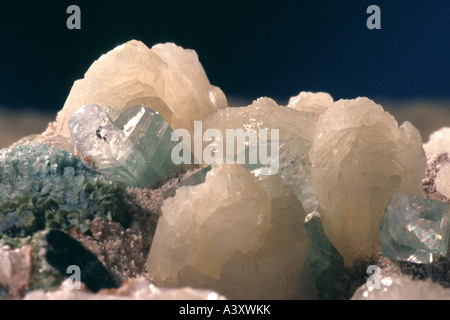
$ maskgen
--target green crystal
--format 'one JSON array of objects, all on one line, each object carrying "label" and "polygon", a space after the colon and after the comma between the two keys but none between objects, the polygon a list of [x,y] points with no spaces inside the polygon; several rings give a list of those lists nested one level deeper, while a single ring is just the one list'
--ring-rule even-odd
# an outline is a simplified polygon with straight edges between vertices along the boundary
[{"label": "green crystal", "polygon": [[415,196],[404,194],[395,194],[390,200],[388,205],[385,210],[385,215],[380,227],[380,233],[383,252],[384,256],[392,259],[417,263],[432,263],[434,255],[441,256],[447,256],[450,234],[450,206],[438,200],[420,198]]},{"label": "green crystal", "polygon": [[[97,105],[85,105],[73,114],[68,122],[77,151],[82,155],[89,157],[93,162],[96,169],[112,180],[125,182],[130,187],[152,188],[164,181],[178,175],[187,168],[183,165],[175,165],[171,159],[172,149],[181,141],[171,141],[173,130],[168,124],[158,113],[143,105],[132,107],[119,113],[110,109],[106,111]],[[110,118],[113,113],[118,118],[114,121]]]},{"label": "green crystal", "polygon": [[113,182],[97,173],[84,161],[64,150],[54,148],[44,143],[33,142],[26,145],[20,145],[14,148],[0,150],[0,233],[13,237],[25,237],[31,235],[37,231],[49,228],[65,230],[76,225],[84,233],[88,228],[85,221],[98,216],[107,221],[117,221],[127,226],[128,217],[124,209],[124,195],[126,187],[123,183]]},{"label": "green crystal", "polygon": [[329,240],[324,232],[320,217],[311,214],[311,218],[304,224],[304,226],[311,240],[311,245],[307,255],[307,259],[310,265],[312,273],[319,297],[328,297],[330,288],[340,288],[340,283],[345,275],[345,271],[343,258]]}]

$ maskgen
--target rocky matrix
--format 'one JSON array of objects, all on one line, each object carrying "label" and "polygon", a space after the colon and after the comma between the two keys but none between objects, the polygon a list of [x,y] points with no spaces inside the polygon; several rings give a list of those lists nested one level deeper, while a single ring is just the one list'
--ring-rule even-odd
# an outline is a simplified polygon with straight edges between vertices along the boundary
[{"label": "rocky matrix", "polygon": [[[74,85],[62,110],[43,134],[27,137],[0,153],[0,299],[351,299],[449,299],[449,170],[450,135],[448,127],[436,132],[425,146],[427,162],[419,133],[409,122],[399,125],[383,108],[367,98],[334,101],[326,92],[301,92],[284,107],[267,97],[258,99],[246,107],[228,108],[225,96],[220,89],[211,85],[194,51],[184,49],[171,43],[154,45],[151,49],[133,39],[101,56]],[[195,168],[175,165],[171,153],[179,141],[172,141],[172,132],[179,128],[195,137],[195,120],[202,120],[201,146],[217,157],[214,165],[205,161]],[[226,145],[227,129],[243,133],[269,131],[267,137],[257,136],[258,148],[266,147],[272,163],[249,162],[254,146],[248,143],[228,154],[215,148]],[[81,290],[72,290],[66,270],[72,264],[81,269]],[[368,285],[368,265],[380,266],[379,290]],[[245,155],[244,163],[239,164],[239,155]],[[212,129],[218,136],[205,134]]]}]

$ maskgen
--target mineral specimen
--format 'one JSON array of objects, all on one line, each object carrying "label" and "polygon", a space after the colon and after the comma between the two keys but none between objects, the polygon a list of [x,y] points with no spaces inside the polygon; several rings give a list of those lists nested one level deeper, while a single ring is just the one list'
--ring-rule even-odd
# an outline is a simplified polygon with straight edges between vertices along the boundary
[{"label": "mineral specimen", "polygon": [[225,297],[209,290],[202,290],[186,287],[177,289],[159,288],[150,283],[147,279],[141,277],[130,279],[122,284],[124,285],[117,289],[101,290],[99,293],[95,294],[85,290],[72,290],[65,281],[58,290],[51,292],[46,292],[42,290],[36,290],[28,293],[23,300],[131,300],[129,299],[138,300],[225,300]]},{"label": "mineral specimen", "polygon": [[66,229],[76,226],[83,232],[87,231],[86,219],[93,219],[96,215],[108,221],[120,222],[125,226],[128,222],[128,216],[124,209],[124,200],[125,184],[117,182],[112,182],[97,173],[84,161],[72,154],[63,150],[53,148],[44,143],[33,142],[25,145],[20,145],[12,149],[6,149],[0,150],[0,233],[15,237],[25,237],[45,228]]},{"label": "mineral specimen", "polygon": [[298,96],[291,97],[287,106],[287,107],[295,109],[301,111],[306,111],[314,114],[318,120],[319,116],[324,113],[327,108],[332,105],[334,101],[332,97],[328,93],[322,92],[315,92],[317,93],[309,92],[300,92]]},{"label": "mineral specimen", "polygon": [[141,105],[129,108],[120,113],[114,123],[105,110],[96,105],[89,104],[84,106],[73,113],[69,121],[69,125],[73,138],[76,150],[83,156],[87,156],[94,164],[96,169],[112,180],[125,182],[130,187],[144,187],[151,188],[163,181],[173,177],[182,172],[186,167],[175,164],[171,159],[172,148],[181,141],[171,141],[173,131],[160,115],[149,108]]},{"label": "mineral specimen", "polygon": [[147,268],[156,285],[175,287],[190,286],[198,288],[208,288],[216,291],[231,299],[290,299],[315,295],[315,290],[300,292],[301,285],[313,279],[310,274],[301,275],[302,266],[304,265],[310,241],[303,228],[304,214],[302,207],[289,185],[285,184],[277,175],[256,178],[242,166],[236,165],[215,165],[207,174],[205,183],[193,186],[185,186],[178,189],[175,196],[164,201],[160,218],[147,262]]},{"label": "mineral specimen", "polygon": [[91,292],[96,292],[102,288],[113,288],[118,287],[118,282],[101,263],[94,254],[77,241],[72,238],[63,231],[51,229],[37,232],[32,236],[24,238],[12,238],[0,234],[0,244],[7,253],[0,251],[0,265],[2,269],[0,273],[0,283],[5,284],[13,297],[18,298],[23,293],[34,290],[56,290],[62,282],[70,277],[73,271],[69,267],[79,267],[79,279]]},{"label": "mineral specimen", "polygon": [[385,210],[385,215],[380,230],[381,242],[384,256],[393,259],[403,261],[408,261],[418,263],[431,263],[433,260],[433,255],[439,255],[446,256],[450,237],[450,207],[441,201],[430,199],[426,199],[404,194],[395,194],[390,200],[388,205]]},{"label": "mineral specimen", "polygon": [[[75,81],[63,108],[59,113],[57,119],[57,131],[66,137],[70,137],[68,122],[71,115],[85,104],[96,104],[102,107],[112,106],[123,109],[140,104],[151,106],[174,128],[184,128],[192,131],[193,120],[202,120],[217,109],[226,107],[227,103],[225,96],[219,88],[210,85],[209,81],[194,51],[181,48],[172,43],[160,44],[150,49],[140,41],[132,40],[117,47],[101,57],[90,66],[83,79]],[[155,97],[160,99],[165,103],[155,104]]]},{"label": "mineral specimen", "polygon": [[347,266],[359,259],[370,258],[380,250],[379,225],[383,216],[383,211],[392,195],[397,192],[407,193],[417,195],[421,195],[421,181],[425,170],[426,162],[420,134],[414,126],[407,122],[398,127],[396,120],[379,105],[366,98],[359,98],[352,100],[339,100],[329,107],[320,118],[315,129],[313,144],[310,153],[312,165],[312,180],[319,204],[322,221],[325,232],[333,244],[342,255]]},{"label": "mineral specimen", "polygon": [[[314,114],[280,106],[273,100],[269,98],[260,98],[247,107],[236,107],[219,110],[203,122],[203,130],[215,129],[220,131],[224,140],[222,145],[227,146],[227,130],[245,130],[250,137],[250,130],[256,130],[255,136],[259,129],[278,129],[278,141],[273,141],[268,134],[266,144],[259,136],[258,148],[267,148],[267,153],[274,151],[279,152],[271,155],[271,161],[269,165],[260,163],[260,158],[255,166],[250,163],[249,153],[262,150],[251,150],[250,140],[246,144],[247,150],[239,150],[236,143],[230,156],[226,150],[222,152],[224,159],[231,156],[232,161],[241,154],[245,155],[245,165],[256,175],[260,174],[261,167],[272,166],[274,161],[278,162],[274,173],[278,172],[285,181],[292,186],[298,198],[302,203],[307,214],[315,211],[318,206],[311,180],[311,165],[308,154],[312,141],[313,132],[316,122]],[[279,144],[279,150],[272,150],[272,142]]]},{"label": "mineral specimen", "polygon": [[119,285],[106,268],[98,260],[95,254],[88,250],[81,244],[63,232],[58,230],[50,230],[45,236],[46,244],[45,251],[45,258],[48,263],[62,274],[68,276],[67,271],[70,266],[75,266],[79,269],[81,282],[83,282],[90,291],[97,292],[103,288],[117,288]]},{"label": "mineral specimen", "polygon": [[11,247],[7,246],[0,247],[0,285],[3,285],[8,293],[15,298],[20,298],[24,289],[30,285],[32,280],[32,272],[33,268],[32,259],[32,255],[33,247],[29,245],[25,245],[19,249],[12,250]]},{"label": "mineral specimen", "polygon": [[413,280],[406,276],[400,275],[402,276],[381,276],[380,281],[380,287],[378,288],[372,285],[368,287],[366,283],[358,289],[353,295],[352,300],[450,300],[450,289],[445,289],[440,285],[429,280],[424,281],[418,280]]},{"label": "mineral specimen", "polygon": [[435,181],[436,188],[438,192],[439,192],[443,195],[448,199],[450,199],[450,165],[446,164],[445,166],[441,167],[437,174]]},{"label": "mineral specimen", "polygon": [[424,144],[424,148],[427,154],[436,153],[446,153],[450,152],[450,127],[444,127],[432,133],[429,138],[428,143]]},{"label": "mineral specimen", "polygon": [[310,221],[305,222],[304,226],[311,240],[311,246],[308,252],[307,259],[311,267],[312,274],[315,282],[319,297],[323,294],[325,296],[332,286],[332,282],[340,282],[344,276],[344,262],[342,257],[333,246],[324,233],[322,225],[319,217],[312,215],[309,220]]}]

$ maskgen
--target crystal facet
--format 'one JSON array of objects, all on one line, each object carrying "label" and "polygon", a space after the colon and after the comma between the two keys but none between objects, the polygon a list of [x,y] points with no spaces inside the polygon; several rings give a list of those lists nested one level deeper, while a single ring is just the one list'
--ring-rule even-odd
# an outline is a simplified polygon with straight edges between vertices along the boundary
[{"label": "crystal facet", "polygon": [[321,114],[323,114],[328,107],[332,105],[334,101],[330,94],[323,92],[315,92],[317,93],[309,92],[300,92],[300,94],[296,96],[290,98],[289,102],[287,107],[295,109],[301,111],[306,111],[315,114],[316,118],[319,118]]},{"label": "crystal facet", "polygon": [[346,265],[350,265],[359,259],[370,258],[380,250],[379,225],[383,216],[383,210],[394,193],[401,192],[419,195],[422,193],[422,179],[426,165],[426,160],[419,131],[407,121],[398,128],[397,121],[379,105],[366,98],[358,98],[353,100],[339,100],[329,107],[320,118],[315,130],[313,145],[310,152],[312,167],[312,179],[319,204],[322,221],[325,232],[330,240],[344,258]]},{"label": "crystal facet", "polygon": [[[279,166],[278,172],[285,181],[293,187],[294,191],[304,207],[307,214],[315,211],[318,206],[311,180],[311,165],[308,154],[312,141],[313,132],[316,122],[314,115],[311,113],[279,106],[275,101],[269,98],[259,98],[253,102],[250,106],[244,107],[236,107],[219,110],[203,122],[203,130],[216,129],[221,130],[224,141],[222,145],[226,146],[226,131],[230,129],[254,130],[265,129],[275,129],[279,130]],[[264,166],[258,163],[254,166],[250,165],[248,155],[246,157],[246,165],[255,175],[259,175],[259,168]],[[270,150],[271,139],[268,135],[268,141],[266,146],[259,146],[259,148],[266,147]],[[242,153],[235,148],[235,154]],[[223,152],[224,158],[230,156]],[[245,152],[248,153],[248,147]]]},{"label": "crystal facet", "polygon": [[436,186],[436,190],[446,197],[448,199],[450,199],[450,165],[448,164],[447,164],[442,167],[441,167],[436,176],[435,182]]},{"label": "crystal facet", "polygon": [[162,215],[158,224],[147,263],[147,269],[157,285],[174,287],[185,286],[213,289],[231,299],[289,299],[315,295],[313,290],[301,293],[301,285],[313,279],[309,272],[301,273],[310,243],[309,239],[303,227],[304,213],[300,203],[289,185],[285,184],[278,176],[267,176],[257,179],[241,165],[215,165],[207,174],[205,183],[194,186],[185,186],[177,189],[175,197],[166,199],[162,207]]},{"label": "crystal facet", "polygon": [[390,200],[388,205],[385,210],[385,215],[380,228],[380,233],[383,252],[384,256],[396,260],[413,262],[418,263],[429,263],[433,261],[433,254],[446,256],[448,249],[448,244],[450,237],[450,206],[440,201],[431,199],[426,199],[404,194],[395,194]]},{"label": "crystal facet", "polygon": [[171,140],[173,131],[167,123],[160,115],[149,108],[142,105],[128,108],[120,113],[114,123],[104,109],[96,105],[85,105],[74,113],[69,121],[69,125],[76,149],[83,156],[87,156],[94,164],[96,169],[111,179],[125,182],[128,186],[139,187],[153,187],[164,180],[174,177],[186,168],[183,166],[174,164],[171,159],[172,148],[180,142]]}]

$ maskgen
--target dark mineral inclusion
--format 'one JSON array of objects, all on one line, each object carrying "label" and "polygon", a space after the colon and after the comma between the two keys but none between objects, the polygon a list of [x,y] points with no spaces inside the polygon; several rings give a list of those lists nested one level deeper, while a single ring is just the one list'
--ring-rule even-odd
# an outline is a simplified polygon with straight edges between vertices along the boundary
[{"label": "dark mineral inclusion", "polygon": [[112,276],[109,272],[97,258],[96,255],[87,249],[77,241],[70,237],[64,232],[57,230],[50,230],[45,237],[47,244],[47,248],[45,256],[48,263],[62,274],[66,274],[68,267],[72,265],[77,265],[80,269],[81,282],[83,282],[90,291],[97,292],[103,288],[118,288],[119,284]]}]

